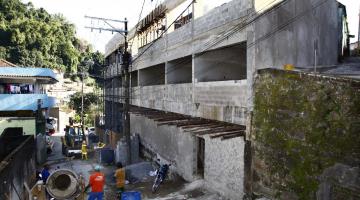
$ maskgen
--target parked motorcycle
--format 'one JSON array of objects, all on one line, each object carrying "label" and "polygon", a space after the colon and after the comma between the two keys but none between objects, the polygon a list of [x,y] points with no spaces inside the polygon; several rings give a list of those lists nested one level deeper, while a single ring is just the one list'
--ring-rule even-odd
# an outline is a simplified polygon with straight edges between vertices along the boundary
[{"label": "parked motorcycle", "polygon": [[167,175],[169,168],[170,165],[171,167],[171,164],[168,165],[166,164],[162,165],[161,165],[159,169],[156,171],[156,175],[153,186],[152,187],[152,192],[155,193],[159,187],[160,185],[165,179]]}]

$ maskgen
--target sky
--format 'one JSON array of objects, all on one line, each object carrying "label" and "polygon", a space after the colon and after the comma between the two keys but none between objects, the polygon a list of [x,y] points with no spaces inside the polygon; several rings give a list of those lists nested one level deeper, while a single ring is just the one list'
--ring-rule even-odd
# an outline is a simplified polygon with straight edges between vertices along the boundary
[{"label": "sky", "polygon": [[[95,20],[86,19],[84,15],[106,18],[122,20],[126,17],[129,21],[129,30],[138,22],[139,16],[143,2],[143,0],[21,0],[25,3],[31,1],[36,8],[42,7],[52,14],[62,13],[67,20],[76,25],[78,37],[86,40],[96,48],[94,49],[103,52],[105,51],[105,44],[114,36],[109,32],[103,31],[100,33],[94,30],[92,33],[90,29],[85,29],[84,26],[108,27],[102,22]],[[350,29],[350,34],[356,35],[356,38],[351,39],[351,43],[357,41],[357,37],[359,18],[360,0],[337,0],[346,6],[347,10],[349,27]],[[144,10],[141,17],[143,17],[157,5],[158,5],[165,0],[145,0]],[[122,29],[124,25],[117,23],[111,23],[114,27]],[[209,1],[217,1],[215,0],[206,0]]]},{"label": "sky", "polygon": [[[76,25],[77,33],[78,37],[86,40],[96,48],[94,49],[103,52],[105,51],[105,45],[113,36],[111,32],[101,31],[103,32],[95,31],[91,32],[91,30],[84,27],[87,26],[103,27],[110,28],[105,24],[96,20],[91,20],[84,17],[85,15],[112,19],[123,20],[127,18],[129,22],[129,30],[138,22],[139,16],[143,2],[143,0],[21,0],[23,3],[32,2],[35,8],[43,8],[52,14],[61,14],[70,22]],[[145,0],[143,16],[164,0]],[[122,30],[124,25],[120,23],[113,23],[112,21],[111,25]]]}]

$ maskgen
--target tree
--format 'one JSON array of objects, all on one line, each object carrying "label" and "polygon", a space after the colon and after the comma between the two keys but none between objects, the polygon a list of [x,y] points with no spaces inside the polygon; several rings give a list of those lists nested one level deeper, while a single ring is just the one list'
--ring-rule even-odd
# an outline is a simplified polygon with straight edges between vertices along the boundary
[{"label": "tree", "polygon": [[[91,106],[96,105],[99,101],[99,97],[94,94],[95,93],[85,93],[84,96],[84,114],[85,114],[90,111]],[[69,106],[74,110],[75,110],[77,114],[81,114],[81,92],[76,92],[78,93],[73,94],[70,98]]]},{"label": "tree", "polygon": [[88,57],[96,61],[102,62],[103,58],[102,54],[98,52],[93,52],[91,47],[86,41],[76,38],[75,30],[75,26],[67,21],[61,14],[51,15],[44,8],[35,9],[32,3],[25,4],[18,0],[0,0],[0,57],[20,66],[39,67],[57,69],[69,73],[77,73],[77,66]]}]

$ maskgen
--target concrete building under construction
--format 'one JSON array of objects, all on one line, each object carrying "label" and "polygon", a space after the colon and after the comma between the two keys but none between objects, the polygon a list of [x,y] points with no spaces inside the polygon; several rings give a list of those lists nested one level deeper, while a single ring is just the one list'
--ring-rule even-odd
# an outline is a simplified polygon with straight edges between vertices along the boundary
[{"label": "concrete building under construction", "polygon": [[[342,25],[345,18],[339,16],[341,5],[336,0],[231,0],[219,1],[215,4],[202,0],[166,0],[139,22],[129,33],[129,41],[132,55],[130,100],[131,106],[131,133],[140,135],[141,151],[145,156],[152,158],[157,157],[173,163],[173,169],[187,181],[192,181],[200,178],[204,179],[206,187],[232,199],[241,199],[249,190],[248,166],[252,159],[247,156],[251,145],[249,135],[253,105],[253,83],[257,70],[265,68],[282,68],[287,64],[299,69],[311,69],[316,70],[321,67],[336,64],[343,53],[340,49],[347,48],[343,39],[348,37],[347,27]],[[109,130],[108,141],[114,146],[122,136],[122,108],[124,98],[122,84],[122,62],[121,57],[124,47],[124,38],[118,33],[106,46],[106,61],[108,66],[105,73],[105,129]]]}]

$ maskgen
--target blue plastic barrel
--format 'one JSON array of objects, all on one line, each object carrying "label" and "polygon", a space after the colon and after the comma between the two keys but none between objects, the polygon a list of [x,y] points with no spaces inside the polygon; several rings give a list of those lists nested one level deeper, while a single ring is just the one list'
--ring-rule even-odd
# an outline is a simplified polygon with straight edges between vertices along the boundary
[{"label": "blue plastic barrel", "polygon": [[121,200],[141,200],[141,193],[137,191],[126,191],[128,192],[123,192],[121,195]]},{"label": "blue plastic barrel", "polygon": [[101,163],[105,163],[110,164],[114,162],[114,151],[112,149],[108,148],[104,148],[100,150],[100,161]]}]

